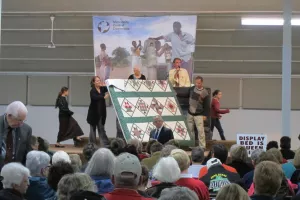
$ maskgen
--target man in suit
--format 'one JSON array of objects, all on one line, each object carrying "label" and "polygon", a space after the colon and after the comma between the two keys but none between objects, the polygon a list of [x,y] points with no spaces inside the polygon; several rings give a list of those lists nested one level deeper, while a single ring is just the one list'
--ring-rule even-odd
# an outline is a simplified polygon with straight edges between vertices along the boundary
[{"label": "man in suit", "polygon": [[164,144],[170,140],[174,138],[172,130],[165,127],[163,125],[164,122],[161,116],[155,116],[153,120],[153,123],[156,127],[156,129],[153,129],[150,133],[150,138],[156,140],[162,144]]},{"label": "man in suit", "polygon": [[26,157],[27,153],[32,150],[31,143],[32,130],[30,126],[24,123],[28,112],[26,107],[23,103],[19,101],[15,101],[8,105],[6,111],[4,115],[0,116],[0,143],[1,147],[0,156],[0,169],[5,164],[12,162],[19,162],[25,165]]}]

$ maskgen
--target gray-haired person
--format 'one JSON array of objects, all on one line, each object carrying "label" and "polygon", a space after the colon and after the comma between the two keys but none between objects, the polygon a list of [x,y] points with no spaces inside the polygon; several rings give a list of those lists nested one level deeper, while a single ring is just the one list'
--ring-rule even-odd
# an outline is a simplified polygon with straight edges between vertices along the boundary
[{"label": "gray-haired person", "polygon": [[170,140],[174,139],[173,133],[172,130],[164,126],[164,121],[161,116],[155,116],[153,119],[153,123],[156,127],[156,129],[153,129],[150,133],[150,138],[156,140],[162,144],[164,144],[168,142]]},{"label": "gray-haired person", "polygon": [[193,178],[197,178],[199,177],[199,173],[202,167],[206,166],[201,164],[203,162],[205,157],[204,154],[204,149],[200,147],[196,147],[192,149],[191,154],[192,165],[188,168],[188,173],[191,174],[192,174]]},{"label": "gray-haired person", "polygon": [[198,197],[195,192],[185,187],[174,187],[172,188],[168,188],[163,190],[159,199],[160,200],[198,200]]}]

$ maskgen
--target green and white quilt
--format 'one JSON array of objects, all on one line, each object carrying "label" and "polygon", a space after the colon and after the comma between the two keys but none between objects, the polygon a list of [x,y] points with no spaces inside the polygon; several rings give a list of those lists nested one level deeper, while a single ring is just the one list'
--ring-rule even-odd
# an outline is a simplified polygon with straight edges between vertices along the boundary
[{"label": "green and white quilt", "polygon": [[189,131],[187,130],[186,117],[183,115],[172,86],[167,81],[161,80],[132,80],[110,79],[106,81],[111,98],[125,138],[127,140],[134,138],[141,140],[143,142],[149,141],[151,130],[156,129],[152,122],[153,122],[153,116],[161,115],[165,122],[165,127],[169,128],[173,131],[174,139],[179,141],[181,145],[186,145],[190,146],[192,143]]}]

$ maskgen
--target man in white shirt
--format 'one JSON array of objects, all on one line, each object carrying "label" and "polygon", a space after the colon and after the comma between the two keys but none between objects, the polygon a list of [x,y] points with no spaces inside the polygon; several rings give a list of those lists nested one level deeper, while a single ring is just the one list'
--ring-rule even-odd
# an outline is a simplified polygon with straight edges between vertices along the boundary
[{"label": "man in white shirt", "polygon": [[202,165],[202,161],[203,162],[205,157],[204,154],[204,149],[200,147],[196,147],[192,149],[191,154],[192,165],[190,167],[189,165],[188,172],[190,174],[192,174],[193,178],[197,178],[198,180],[200,170],[206,165]]},{"label": "man in white shirt", "polygon": [[161,116],[155,116],[153,120],[153,124],[157,127],[151,131],[150,134],[150,139],[154,139],[161,143],[161,144],[165,144],[167,142],[172,139],[174,139],[173,133],[171,129],[164,127],[164,122]]}]

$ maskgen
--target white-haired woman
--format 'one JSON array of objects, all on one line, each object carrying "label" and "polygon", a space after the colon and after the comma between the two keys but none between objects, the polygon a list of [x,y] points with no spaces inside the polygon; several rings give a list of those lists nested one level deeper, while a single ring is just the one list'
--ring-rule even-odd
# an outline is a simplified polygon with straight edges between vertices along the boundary
[{"label": "white-haired woman", "polygon": [[175,183],[180,177],[180,169],[176,161],[173,157],[165,157],[160,159],[160,160],[156,165],[153,171],[153,176],[156,180],[160,182],[160,183],[147,189],[146,192],[148,195],[154,198],[159,198],[161,193],[163,189],[167,188],[176,187]]},{"label": "white-haired woman", "polygon": [[31,151],[27,154],[26,161],[26,167],[30,170],[31,176],[29,179],[30,183],[25,196],[27,200],[38,200],[51,199],[56,197],[56,192],[48,185],[47,181],[48,169],[50,165],[50,156],[46,153],[41,151],[37,151],[33,150],[35,151]]},{"label": "white-haired woman", "polygon": [[83,173],[76,173],[74,174],[70,174],[66,175],[59,181],[58,186],[58,192],[57,192],[59,200],[70,200],[73,194],[82,190],[83,191],[88,191],[95,192],[96,188],[96,187],[93,181],[87,174]]},{"label": "white-haired woman", "polygon": [[2,182],[3,184],[4,189],[0,191],[0,199],[3,200],[24,200],[23,195],[25,194],[29,184],[29,180],[28,179],[30,175],[30,171],[25,167],[22,165],[18,163],[9,163],[4,166],[1,171],[1,175],[3,178]]},{"label": "white-haired woman", "polygon": [[115,159],[114,155],[109,149],[105,148],[100,148],[95,152],[90,160],[86,169],[85,168],[85,173],[91,176],[91,177],[94,181],[98,189],[97,193],[100,194],[111,192],[114,190],[114,186],[111,181],[111,177],[113,173],[114,165],[114,161]]},{"label": "white-haired woman", "polygon": [[52,157],[52,164],[55,164],[59,162],[63,162],[70,163],[71,165],[71,160],[69,156],[66,152],[62,151],[58,151],[54,153]]}]

